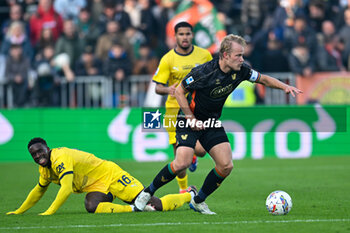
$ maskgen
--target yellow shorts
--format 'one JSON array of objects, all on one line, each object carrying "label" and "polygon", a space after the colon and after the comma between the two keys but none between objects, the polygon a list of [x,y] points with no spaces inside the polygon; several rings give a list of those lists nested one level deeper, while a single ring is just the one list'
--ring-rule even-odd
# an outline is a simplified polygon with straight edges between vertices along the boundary
[{"label": "yellow shorts", "polygon": [[100,173],[102,170],[104,175],[98,180],[84,189],[84,192],[101,192],[106,194],[111,192],[114,198],[116,197],[124,202],[131,203],[136,197],[144,188],[141,182],[122,169],[116,164],[113,162],[108,161],[104,161],[100,166]]},{"label": "yellow shorts", "polygon": [[179,110],[179,108],[175,108],[173,107],[171,108],[167,107],[166,110],[165,117],[164,115],[164,120],[168,127],[166,129],[168,133],[169,137],[169,144],[175,144],[176,142],[176,127],[174,127],[174,125],[177,119],[177,115]]}]

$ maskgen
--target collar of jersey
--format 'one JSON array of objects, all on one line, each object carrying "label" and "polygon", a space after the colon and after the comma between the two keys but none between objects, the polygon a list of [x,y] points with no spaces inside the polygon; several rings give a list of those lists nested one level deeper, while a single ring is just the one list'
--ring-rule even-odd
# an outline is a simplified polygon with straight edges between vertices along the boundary
[{"label": "collar of jersey", "polygon": [[181,54],[176,51],[176,48],[174,48],[174,52],[178,55],[183,56],[187,56],[193,52],[194,48],[193,44],[192,47],[192,48],[190,52],[186,54]]}]

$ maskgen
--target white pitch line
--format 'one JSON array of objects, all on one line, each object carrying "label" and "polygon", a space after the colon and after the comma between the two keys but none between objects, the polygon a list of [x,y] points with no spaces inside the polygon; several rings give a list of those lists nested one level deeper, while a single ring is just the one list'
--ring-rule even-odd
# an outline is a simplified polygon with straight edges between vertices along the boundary
[{"label": "white pitch line", "polygon": [[170,223],[162,222],[158,223],[138,224],[119,224],[97,225],[75,225],[53,226],[38,226],[16,227],[0,227],[0,230],[17,230],[38,229],[53,229],[76,228],[94,228],[117,227],[137,227],[160,226],[166,226],[189,225],[227,225],[250,224],[254,224],[269,223],[267,224],[276,223],[307,223],[330,222],[350,222],[350,219],[306,219],[302,220],[295,219],[297,220],[269,220],[265,221],[261,220],[245,221],[241,221],[219,222],[176,222]]}]

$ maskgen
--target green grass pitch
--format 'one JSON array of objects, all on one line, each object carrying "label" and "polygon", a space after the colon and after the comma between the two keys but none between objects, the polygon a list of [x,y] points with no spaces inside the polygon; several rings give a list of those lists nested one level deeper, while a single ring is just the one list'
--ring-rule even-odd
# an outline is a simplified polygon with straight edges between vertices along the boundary
[{"label": "green grass pitch", "polygon": [[[234,161],[234,170],[217,191],[207,199],[207,205],[218,214],[214,216],[205,216],[193,211],[186,205],[175,211],[169,212],[108,214],[88,214],[84,207],[84,194],[72,194],[64,205],[53,216],[38,216],[37,214],[46,210],[54,199],[59,188],[56,184],[51,184],[46,194],[35,206],[23,215],[17,215],[5,216],[6,212],[14,210],[22,203],[28,193],[38,181],[37,165],[33,163],[0,163],[0,232],[92,232],[96,233],[103,232],[269,232],[287,233],[292,232],[328,232],[350,232],[350,157],[316,157],[308,159],[283,160],[277,159],[249,160]],[[265,200],[268,194],[275,190],[283,190],[291,195],[293,202],[293,208],[289,214],[284,216],[273,216],[268,213],[265,207]],[[128,161],[119,161],[118,164],[147,186],[155,175],[166,163],[140,163]],[[197,171],[189,174],[189,183],[200,187],[206,175],[213,166],[213,162],[209,159],[200,159]],[[160,196],[179,191],[175,180],[158,190],[156,195]]]}]

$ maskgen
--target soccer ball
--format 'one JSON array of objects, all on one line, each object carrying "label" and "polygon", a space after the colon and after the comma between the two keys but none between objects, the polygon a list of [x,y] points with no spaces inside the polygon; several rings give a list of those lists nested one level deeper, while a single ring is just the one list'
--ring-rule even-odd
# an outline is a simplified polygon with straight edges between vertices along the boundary
[{"label": "soccer ball", "polygon": [[270,214],[271,213],[273,215],[285,215],[289,213],[292,207],[292,200],[290,196],[286,192],[278,190],[279,191],[275,191],[269,194],[266,200],[266,207]]}]

